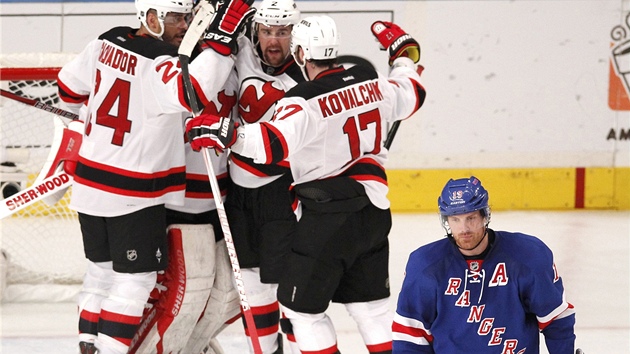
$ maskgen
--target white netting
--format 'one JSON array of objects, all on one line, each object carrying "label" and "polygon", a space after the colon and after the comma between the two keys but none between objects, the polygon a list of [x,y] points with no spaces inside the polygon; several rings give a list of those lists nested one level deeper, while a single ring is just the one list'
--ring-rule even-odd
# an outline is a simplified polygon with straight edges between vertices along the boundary
[{"label": "white netting", "polygon": [[[66,298],[73,295],[81,282],[85,267],[80,230],[76,214],[67,207],[71,189],[64,198],[52,207],[40,202],[12,216],[0,220],[0,246],[6,258],[0,268],[0,280],[7,283],[2,295],[4,301],[24,301],[29,300],[58,301],[61,295]],[[2,184],[2,197],[6,198],[31,184],[40,170],[49,152],[54,131],[52,114],[17,101],[3,97],[0,101],[0,177]],[[0,55],[1,85],[4,90],[54,106],[59,106],[55,77],[59,67],[71,59],[72,54],[12,54]],[[41,288],[46,297],[38,299]]]}]

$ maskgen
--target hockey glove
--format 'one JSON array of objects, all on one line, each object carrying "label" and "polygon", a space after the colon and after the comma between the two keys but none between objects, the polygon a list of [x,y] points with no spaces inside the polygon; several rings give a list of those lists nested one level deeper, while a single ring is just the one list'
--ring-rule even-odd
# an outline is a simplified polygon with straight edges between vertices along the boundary
[{"label": "hockey glove", "polygon": [[195,151],[199,151],[203,148],[211,148],[221,152],[230,147],[235,143],[237,136],[236,128],[238,127],[238,123],[227,117],[221,117],[210,114],[203,114],[197,117],[187,119],[186,124],[186,134],[191,147]]},{"label": "hockey glove", "polygon": [[240,34],[244,32],[245,26],[256,10],[252,5],[255,0],[225,0],[217,2],[217,10],[213,19],[204,34],[201,45],[201,49],[211,48],[221,55],[228,56],[231,54],[237,54],[238,50],[237,40]]},{"label": "hockey glove", "polygon": [[375,21],[371,27],[371,31],[381,45],[381,50],[388,50],[390,58],[389,63],[390,67],[395,59],[402,56],[409,57],[416,64],[420,59],[420,55],[421,51],[418,42],[394,23],[381,21]]}]

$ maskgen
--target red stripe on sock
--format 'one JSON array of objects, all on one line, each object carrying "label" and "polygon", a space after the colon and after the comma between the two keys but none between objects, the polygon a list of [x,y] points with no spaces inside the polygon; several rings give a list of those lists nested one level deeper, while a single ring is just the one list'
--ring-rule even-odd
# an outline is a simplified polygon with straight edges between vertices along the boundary
[{"label": "red stripe on sock", "polygon": [[391,352],[392,350],[392,343],[391,341],[383,343],[370,345],[366,345],[369,352],[370,353],[380,353],[388,351]]},{"label": "red stripe on sock", "polygon": [[331,347],[325,349],[312,351],[306,351],[302,350],[302,354],[335,354],[339,353],[338,349],[336,344]]}]

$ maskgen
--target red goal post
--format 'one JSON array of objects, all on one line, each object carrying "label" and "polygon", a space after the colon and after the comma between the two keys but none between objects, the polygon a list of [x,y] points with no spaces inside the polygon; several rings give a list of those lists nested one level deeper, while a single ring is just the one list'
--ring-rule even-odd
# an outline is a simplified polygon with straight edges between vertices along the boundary
[{"label": "red goal post", "polygon": [[[76,213],[68,208],[71,187],[65,197],[52,207],[40,202],[9,217],[0,220],[0,298],[4,301],[34,301],[38,302],[69,301],[76,295],[80,286],[86,263],[83,253],[80,229]],[[2,97],[0,103],[0,188],[3,199],[31,185],[39,172],[49,152],[54,130],[52,114],[10,99]],[[29,53],[25,54],[0,54],[0,87],[7,91],[54,106],[60,105],[57,93],[56,76],[61,67],[73,58],[75,54],[59,53]]]}]

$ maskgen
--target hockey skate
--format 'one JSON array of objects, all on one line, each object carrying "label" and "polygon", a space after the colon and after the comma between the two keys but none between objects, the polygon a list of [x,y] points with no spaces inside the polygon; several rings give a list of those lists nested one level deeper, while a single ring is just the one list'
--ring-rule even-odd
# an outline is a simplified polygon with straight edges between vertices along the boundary
[{"label": "hockey skate", "polygon": [[82,354],[98,354],[98,352],[94,344],[95,343],[81,342],[79,344],[79,353]]}]

